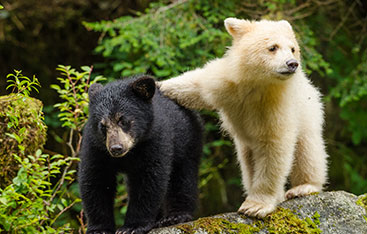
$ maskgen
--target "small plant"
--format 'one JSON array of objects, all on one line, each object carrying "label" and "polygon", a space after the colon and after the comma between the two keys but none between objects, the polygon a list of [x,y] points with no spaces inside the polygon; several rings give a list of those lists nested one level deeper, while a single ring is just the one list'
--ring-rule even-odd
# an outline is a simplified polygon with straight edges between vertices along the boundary
[{"label": "small plant", "polygon": [[21,96],[29,97],[30,92],[33,90],[37,92],[38,92],[38,88],[36,87],[41,87],[39,81],[34,75],[31,79],[23,75],[21,70],[14,70],[15,74],[8,74],[6,78],[7,78],[7,82],[10,83],[7,87],[6,89],[8,89],[12,88],[11,93],[18,95],[23,95]]},{"label": "small plant", "polygon": [[91,80],[91,74],[94,67],[83,66],[81,68],[83,72],[79,72],[69,66],[58,65],[57,70],[61,72],[62,77],[57,78],[64,87],[54,84],[50,87],[54,89],[59,93],[59,97],[64,100],[64,102],[53,105],[58,108],[61,112],[58,116],[63,123],[62,126],[67,127],[73,130],[81,131],[87,119],[88,107],[88,90],[91,84],[95,83],[99,81],[105,80],[105,78],[101,76],[98,76]]},{"label": "small plant", "polygon": [[[69,66],[59,65],[57,69],[64,76],[57,78],[63,86],[63,88],[56,84],[51,85],[51,88],[55,89],[59,93],[59,97],[64,100],[64,102],[55,104],[54,107],[56,107],[60,110],[59,119],[63,122],[61,126],[70,128],[69,140],[67,144],[71,152],[71,157],[76,157],[80,149],[81,139],[81,131],[87,120],[88,108],[88,90],[91,84],[107,79],[101,76],[98,76],[91,80],[91,74],[94,67],[83,66],[81,68],[83,72],[79,72]],[[77,142],[75,146],[73,145],[74,139]]]},{"label": "small plant", "polygon": [[[17,176],[13,179],[13,183],[3,189],[0,189],[0,231],[5,231],[9,233],[59,233],[71,230],[68,224],[59,227],[55,227],[55,221],[67,210],[80,200],[67,197],[65,182],[72,183],[75,170],[62,170],[63,167],[78,159],[74,158],[66,158],[61,155],[50,156],[42,153],[39,149],[34,156],[29,156],[23,159],[17,155],[13,155],[22,166],[18,172]],[[55,185],[52,181],[61,176]]]}]

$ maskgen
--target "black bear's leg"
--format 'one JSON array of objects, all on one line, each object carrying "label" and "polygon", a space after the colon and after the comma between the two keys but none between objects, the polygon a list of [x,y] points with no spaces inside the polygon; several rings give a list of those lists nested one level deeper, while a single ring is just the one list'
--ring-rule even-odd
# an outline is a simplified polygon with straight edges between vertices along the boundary
[{"label": "black bear's leg", "polygon": [[141,170],[134,173],[128,173],[128,184],[129,202],[124,226],[117,230],[116,234],[128,234],[132,233],[137,234],[141,234],[146,233],[154,227],[156,223],[156,219],[160,212],[163,201],[167,190],[168,178],[168,170],[164,164],[158,168],[154,168],[153,166],[147,166],[149,170],[143,171]]},{"label": "black bear's leg", "polygon": [[157,215],[156,219],[156,223],[157,222],[163,218],[166,212],[165,209],[165,205],[166,207],[164,200],[163,203],[162,203]]},{"label": "black bear's leg", "polygon": [[83,159],[79,165],[79,177],[78,177],[83,207],[86,214],[88,227],[87,228],[87,233],[114,233],[115,227],[113,211],[113,205],[116,188],[116,179],[114,171],[105,164],[99,163],[83,162]]},{"label": "black bear's leg", "polygon": [[192,220],[194,211],[196,207],[198,192],[197,186],[198,176],[198,162],[195,160],[189,160],[185,161],[182,161],[174,166],[173,170],[171,174],[167,196],[167,215],[163,218],[157,223],[157,227],[161,227],[173,225],[179,223],[187,222]]}]

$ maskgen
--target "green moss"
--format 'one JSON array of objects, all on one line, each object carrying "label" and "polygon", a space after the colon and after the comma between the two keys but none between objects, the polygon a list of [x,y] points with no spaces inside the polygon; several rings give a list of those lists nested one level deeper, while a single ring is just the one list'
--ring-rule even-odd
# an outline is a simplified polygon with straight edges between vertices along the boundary
[{"label": "green moss", "polygon": [[363,207],[363,209],[364,207],[367,213],[367,194],[365,195],[359,196],[361,197],[357,200],[356,204]]},{"label": "green moss", "polygon": [[28,97],[21,97],[14,95],[0,96],[0,165],[1,169],[0,174],[0,187],[2,188],[10,184],[13,178],[16,174],[19,168],[18,162],[14,159],[13,154],[15,154],[22,158],[28,155],[35,154],[36,150],[42,148],[46,140],[46,126],[43,122],[42,102],[36,99]]},{"label": "green moss", "polygon": [[195,221],[191,224],[183,224],[176,227],[185,233],[193,233],[200,229],[212,234],[219,233],[223,233],[223,230],[225,230],[225,233],[234,234],[250,234],[255,232],[259,232],[262,228],[262,223],[258,221],[252,224],[252,225],[240,223],[232,223],[225,219],[221,218],[213,218],[207,217],[209,218],[201,218]]},{"label": "green moss", "polygon": [[314,215],[312,217],[313,220],[316,225],[319,225],[320,223],[320,219],[319,221],[320,215],[317,211],[316,211]]},{"label": "green moss", "polygon": [[[357,200],[356,204],[363,207],[365,209],[366,213],[367,214],[367,194],[365,195],[359,196],[361,197]],[[365,214],[364,216],[363,216],[367,223],[367,215],[366,216]]]},{"label": "green moss", "polygon": [[[317,212],[311,217],[306,217],[305,219],[301,219],[290,210],[283,208],[278,208],[275,212],[262,219],[257,220],[251,224],[232,223],[222,218],[201,218],[195,221],[191,224],[183,224],[176,227],[185,233],[191,234],[199,230],[205,231],[208,233],[233,233],[247,234],[259,232],[260,230],[265,229],[271,234],[318,234],[322,231],[316,226],[320,224],[319,218],[320,216]],[[243,216],[244,220],[249,217]]]},{"label": "green moss", "polygon": [[280,234],[285,233],[283,234],[300,233],[298,234],[307,233],[315,234],[317,233],[321,233],[321,230],[316,225],[320,223],[319,220],[320,215],[316,212],[312,218],[307,217],[303,220],[301,219],[290,210],[283,208],[278,208],[277,211],[264,218],[264,224],[267,229],[269,233]]}]

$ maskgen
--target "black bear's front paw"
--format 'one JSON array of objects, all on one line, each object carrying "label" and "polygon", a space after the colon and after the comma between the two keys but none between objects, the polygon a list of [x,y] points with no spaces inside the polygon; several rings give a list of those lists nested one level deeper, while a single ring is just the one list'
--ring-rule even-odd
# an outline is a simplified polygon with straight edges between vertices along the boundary
[{"label": "black bear's front paw", "polygon": [[173,225],[180,223],[182,223],[190,221],[193,219],[192,215],[188,214],[177,214],[173,215],[170,215],[159,220],[157,224],[156,223],[156,227],[165,227]]},{"label": "black bear's front paw", "polygon": [[116,232],[115,234],[145,234],[149,232],[154,226],[153,224],[150,224],[148,225],[136,227],[128,227],[124,226],[119,228]]}]

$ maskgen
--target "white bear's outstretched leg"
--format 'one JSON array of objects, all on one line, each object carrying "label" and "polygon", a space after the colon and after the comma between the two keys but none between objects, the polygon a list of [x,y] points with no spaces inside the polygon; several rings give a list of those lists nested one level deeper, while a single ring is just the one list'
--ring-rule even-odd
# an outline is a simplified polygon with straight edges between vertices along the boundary
[{"label": "white bear's outstretched leg", "polygon": [[253,152],[253,157],[257,159],[254,162],[254,176],[252,179],[252,183],[246,199],[242,204],[238,211],[239,212],[250,216],[263,217],[275,210],[277,204],[284,200],[284,186],[286,182],[287,174],[288,176],[292,165],[294,144],[287,142],[273,142],[271,143],[265,143],[261,146],[257,147]]},{"label": "white bear's outstretched leg", "polygon": [[293,188],[287,191],[286,196],[287,200],[294,197],[303,196],[309,194],[313,192],[320,192],[327,179],[327,155],[325,151],[325,146],[321,134],[311,133],[301,135],[297,143],[296,148],[294,164],[292,170],[291,177],[290,175],[291,184]]},{"label": "white bear's outstretched leg", "polygon": [[159,89],[163,92],[163,94],[176,101],[187,108],[196,109],[208,109],[210,110],[214,108],[205,100],[205,96],[202,92],[201,78],[207,76],[203,70],[204,69],[195,69],[197,70],[187,72],[177,77],[169,79],[164,81],[158,82]]}]

